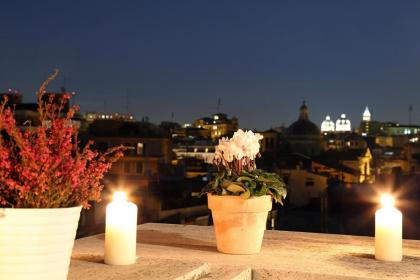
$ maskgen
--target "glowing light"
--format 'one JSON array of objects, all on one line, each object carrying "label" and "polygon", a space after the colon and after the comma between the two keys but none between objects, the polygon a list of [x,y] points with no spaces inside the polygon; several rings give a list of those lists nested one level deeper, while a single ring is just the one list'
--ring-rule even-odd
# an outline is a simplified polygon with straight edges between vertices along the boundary
[{"label": "glowing light", "polygon": [[350,132],[351,130],[351,123],[349,119],[348,120],[345,114],[341,114],[340,118],[338,119],[337,119],[335,127],[337,132]]},{"label": "glowing light", "polygon": [[324,132],[331,132],[335,131],[335,125],[333,121],[331,119],[329,115],[327,115],[325,119],[321,124],[321,131]]},{"label": "glowing light", "polygon": [[105,245],[104,256],[104,261],[106,264],[119,265],[126,265],[135,263],[136,259],[136,246],[137,224],[137,206],[131,202],[127,201],[127,197],[126,192],[118,191],[113,194],[113,201],[109,203],[106,209]]},{"label": "glowing light", "polygon": [[125,192],[119,191],[117,192],[115,192],[113,196],[113,201],[118,202],[123,202],[127,201],[127,194]]},{"label": "glowing light", "polygon": [[385,207],[393,207],[395,203],[395,200],[393,196],[389,194],[383,194],[380,199],[381,204]]},{"label": "glowing light", "polygon": [[402,261],[402,213],[394,207],[394,197],[389,194],[383,194],[380,199],[383,206],[375,212],[375,258],[384,261]]},{"label": "glowing light", "polygon": [[364,119],[362,120],[368,122],[371,121],[371,114],[367,105],[366,107],[362,117]]}]

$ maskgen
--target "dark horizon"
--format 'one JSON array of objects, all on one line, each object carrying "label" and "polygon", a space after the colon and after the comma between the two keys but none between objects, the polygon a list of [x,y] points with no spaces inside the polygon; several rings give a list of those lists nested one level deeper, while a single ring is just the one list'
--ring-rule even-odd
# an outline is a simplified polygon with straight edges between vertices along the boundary
[{"label": "dark horizon", "polygon": [[18,1],[3,3],[0,13],[2,19],[0,60],[3,67],[0,76],[0,93],[12,88],[18,89],[27,101],[33,101],[35,89],[57,67],[62,73],[49,89],[56,92],[61,86],[77,93],[77,101],[83,111],[126,111],[126,96],[128,91],[129,109],[138,119],[147,115],[153,123],[171,119],[172,111],[177,122],[185,123],[216,112],[218,97],[222,100],[221,111],[239,117],[240,127],[263,129],[289,124],[297,119],[299,107],[304,99],[310,110],[310,119],[319,126],[327,113],[335,119],[345,112],[352,122],[352,127],[358,126],[364,109],[368,104],[374,120],[408,123],[408,106],[413,104],[412,124],[420,124],[420,38],[417,33],[420,28],[420,3],[416,1],[370,1],[299,1],[264,1],[260,2],[242,1],[200,3],[193,1],[114,2],[110,1],[87,2],[45,1],[40,2]]}]

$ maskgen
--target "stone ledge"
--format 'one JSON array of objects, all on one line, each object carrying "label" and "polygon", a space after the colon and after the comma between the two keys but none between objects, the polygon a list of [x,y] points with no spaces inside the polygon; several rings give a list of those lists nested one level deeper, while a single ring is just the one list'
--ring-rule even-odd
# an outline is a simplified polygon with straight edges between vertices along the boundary
[{"label": "stone ledge", "polygon": [[201,279],[202,280],[252,280],[252,272],[251,268],[247,267],[232,266],[224,265],[212,265],[211,268],[211,273]]},{"label": "stone ledge", "polygon": [[[215,245],[215,240],[212,227],[162,224],[146,224],[139,226],[137,251],[140,265],[142,259],[154,259],[158,261],[168,262],[168,270],[172,267],[173,261],[177,262],[198,264],[209,263],[216,268],[225,266],[243,268],[252,268],[255,279],[341,279],[346,280],[375,279],[419,279],[420,271],[420,241],[404,240],[404,260],[399,263],[388,263],[376,261],[373,256],[374,252],[374,239],[370,237],[278,231],[266,231],[262,251],[259,255],[228,255],[217,252]],[[73,251],[76,258],[78,254],[92,254],[102,256],[103,252],[103,234],[77,240]],[[74,275],[79,268],[72,261],[70,275]],[[218,272],[214,269],[210,275]],[[89,271],[88,264],[85,270]]]},{"label": "stone ledge", "polygon": [[73,255],[69,273],[68,280],[94,280],[98,279],[103,280],[113,280],[117,279],[132,280],[142,279],[159,280],[193,280],[200,279],[210,273],[210,266],[208,263],[204,263],[191,261],[182,261],[162,259],[157,259],[139,258],[136,264],[127,266],[112,266],[104,264],[102,255],[94,255],[84,254],[82,255]]}]

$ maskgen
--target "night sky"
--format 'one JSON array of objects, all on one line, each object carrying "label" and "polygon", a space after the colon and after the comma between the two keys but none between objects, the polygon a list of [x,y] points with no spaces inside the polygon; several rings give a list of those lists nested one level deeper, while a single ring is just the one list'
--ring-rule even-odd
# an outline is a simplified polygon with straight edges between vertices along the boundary
[{"label": "night sky", "polygon": [[77,92],[77,100],[83,111],[126,111],[126,94],[128,98],[129,111],[137,117],[148,116],[152,122],[170,120],[172,111],[177,122],[184,123],[215,112],[218,98],[222,100],[221,111],[238,116],[242,127],[264,129],[290,123],[296,119],[301,101],[305,99],[310,109],[310,119],[319,124],[328,112],[335,120],[341,112],[347,113],[354,124],[359,123],[365,106],[369,105],[374,119],[408,122],[408,104],[414,105],[413,122],[420,124],[420,1],[367,1],[318,1],[196,1],[156,1],[30,1],[2,0],[0,4],[0,92],[14,87],[22,92],[26,101],[33,101],[36,88],[53,69],[59,68],[62,74],[49,89],[55,90],[64,85],[68,90]]}]

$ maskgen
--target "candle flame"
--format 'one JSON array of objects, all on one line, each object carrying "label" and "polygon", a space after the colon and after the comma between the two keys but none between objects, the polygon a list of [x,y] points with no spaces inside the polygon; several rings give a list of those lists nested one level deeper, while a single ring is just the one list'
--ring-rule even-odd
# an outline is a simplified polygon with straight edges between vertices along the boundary
[{"label": "candle flame", "polygon": [[381,203],[384,207],[393,207],[395,203],[395,200],[393,196],[389,194],[383,194],[380,199]]},{"label": "candle flame", "polygon": [[115,192],[113,196],[113,200],[116,202],[123,202],[127,201],[127,197],[126,193],[121,191],[116,191],[118,192]]}]

